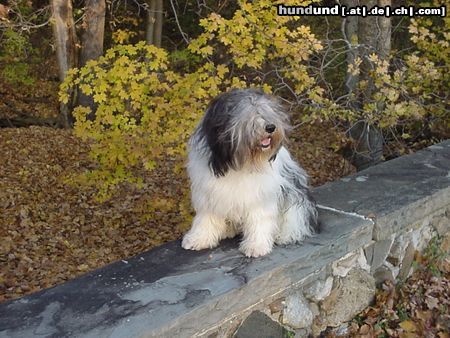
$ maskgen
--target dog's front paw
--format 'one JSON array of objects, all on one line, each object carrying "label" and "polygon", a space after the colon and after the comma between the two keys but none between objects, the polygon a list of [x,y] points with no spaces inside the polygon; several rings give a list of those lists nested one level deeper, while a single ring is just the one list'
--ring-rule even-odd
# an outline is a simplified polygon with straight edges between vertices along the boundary
[{"label": "dog's front paw", "polygon": [[240,249],[247,257],[258,257],[263,256],[269,254],[272,250],[272,245],[269,245],[265,243],[264,244],[260,243],[245,243],[245,242],[241,244]]},{"label": "dog's front paw", "polygon": [[302,237],[297,235],[298,234],[286,233],[282,233],[275,237],[275,243],[278,245],[285,245],[295,243],[297,243],[303,239]]},{"label": "dog's front paw", "polygon": [[191,250],[200,250],[204,249],[213,248],[217,246],[218,245],[218,241],[216,239],[205,236],[198,233],[194,233],[188,232],[183,238],[182,242],[182,246],[184,249]]}]

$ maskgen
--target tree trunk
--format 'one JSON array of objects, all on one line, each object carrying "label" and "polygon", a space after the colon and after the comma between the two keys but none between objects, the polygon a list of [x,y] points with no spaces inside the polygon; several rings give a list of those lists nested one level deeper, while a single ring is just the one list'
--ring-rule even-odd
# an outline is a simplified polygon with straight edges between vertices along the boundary
[{"label": "tree trunk", "polygon": [[158,47],[161,47],[162,36],[163,18],[163,0],[156,0],[156,19],[154,35],[154,45]]},{"label": "tree trunk", "polygon": [[[51,0],[53,31],[56,48],[57,60],[59,68],[59,78],[61,82],[65,79],[67,71],[71,68],[75,67],[77,63],[76,42],[76,37],[75,26],[73,18],[72,3],[70,0]],[[67,128],[71,127],[73,122],[73,118],[70,113],[71,109],[71,103],[67,104],[60,104],[60,112],[62,125]]]},{"label": "tree trunk", "polygon": [[[85,11],[83,22],[83,31],[81,37],[81,48],[79,66],[82,67],[90,60],[96,59],[103,54],[104,32],[105,26],[105,13],[106,9],[105,0],[86,0]],[[92,97],[84,94],[80,90],[78,97],[78,105],[87,106],[91,108],[91,112],[88,117],[91,120],[95,119],[95,112],[96,108]]]},{"label": "tree trunk", "polygon": [[154,35],[156,19],[156,0],[150,0],[149,4],[149,8],[147,12],[146,33],[146,42],[149,46],[150,45],[154,44]]},{"label": "tree trunk", "polygon": [[[373,67],[368,58],[370,54],[375,53],[380,59],[385,59],[389,56],[391,44],[391,19],[383,16],[358,17],[358,43],[361,46],[358,53],[362,60],[360,71],[359,81],[367,81],[366,85],[359,93],[359,107],[363,107],[367,103],[373,101],[374,85],[373,78],[369,75]],[[355,146],[352,153],[351,161],[356,166],[357,170],[361,170],[378,163],[382,160],[384,139],[380,130],[375,126],[364,121],[360,121],[351,127],[349,131],[349,135],[355,142]],[[381,7],[391,6],[391,0],[360,0],[358,4],[367,6],[368,10],[377,5]],[[347,55],[347,60],[351,60],[352,55]],[[384,107],[378,106],[381,111]],[[351,87],[347,89],[356,89]]]},{"label": "tree trunk", "polygon": [[[384,16],[379,16],[378,19],[379,35],[377,48],[378,54],[382,59],[386,59],[389,55],[391,50],[391,34],[392,26],[391,19]],[[378,0],[378,5],[381,7],[392,6],[392,0]]]},{"label": "tree trunk", "polygon": [[[355,61],[359,54],[357,49],[358,43],[358,16],[349,16],[344,19],[343,24],[343,34],[349,49],[346,56],[347,65],[354,65]],[[359,80],[359,75],[354,75],[350,72],[347,72],[346,77],[346,81],[345,83],[348,93],[355,93]],[[342,3],[344,5],[348,8],[357,6],[359,1],[357,0],[343,0]]]},{"label": "tree trunk", "polygon": [[[372,68],[372,63],[368,60],[369,55],[373,53],[377,54],[378,36],[378,16],[366,16],[368,17],[358,19],[358,40],[361,46],[359,52],[362,58],[362,61],[360,69],[360,81],[367,81],[367,86],[360,92],[362,105],[366,102],[370,101],[373,90],[373,80],[370,76],[370,72]],[[360,5],[365,5],[369,10],[377,5],[377,0],[362,0]]]},{"label": "tree trunk", "polygon": [[384,140],[382,133],[377,127],[372,125],[365,121],[359,121],[350,128],[348,135],[354,140],[355,144],[350,155],[350,161],[355,166],[358,171],[363,170],[382,161]]},{"label": "tree trunk", "polygon": [[149,7],[147,15],[146,40],[147,44],[152,44],[158,47],[161,47],[162,34],[163,16],[163,0],[149,0]]}]

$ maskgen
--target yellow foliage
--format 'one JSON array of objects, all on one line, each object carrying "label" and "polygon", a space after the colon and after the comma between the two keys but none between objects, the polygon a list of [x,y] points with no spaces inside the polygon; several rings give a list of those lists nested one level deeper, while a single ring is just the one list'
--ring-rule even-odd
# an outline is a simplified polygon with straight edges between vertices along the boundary
[{"label": "yellow foliage", "polygon": [[137,35],[136,32],[130,30],[122,29],[118,29],[112,33],[112,40],[117,44],[121,44],[128,43],[131,38]]},{"label": "yellow foliage", "polygon": [[[374,52],[365,58],[370,65],[369,78],[360,79],[354,93],[362,95],[369,86],[373,86],[373,94],[369,97],[364,97],[363,104],[358,110],[346,107],[346,103],[358,101],[358,97],[350,96],[340,108],[322,95],[309,95],[313,102],[317,104],[316,111],[307,116],[308,120],[314,118],[328,118],[351,121],[362,120],[380,128],[393,128],[400,123],[404,125],[421,119],[427,116],[432,116],[433,120],[443,122],[450,128],[450,117],[446,101],[450,79],[450,58],[449,53],[450,19],[437,17],[433,18],[422,17],[411,20],[409,31],[411,40],[417,47],[410,52],[394,62],[394,54],[383,60]],[[352,63],[347,66],[347,72],[354,76],[360,75],[362,60],[359,56]],[[450,6],[450,0],[434,0],[426,2],[422,2],[420,6],[429,7],[439,7],[443,5]]]},{"label": "yellow foliage", "polygon": [[[99,163],[99,167],[88,174],[90,182],[96,185],[102,198],[108,197],[116,185],[122,182],[137,182],[130,169],[141,166],[148,170],[154,169],[158,160],[164,156],[184,158],[188,138],[212,97],[230,88],[260,86],[269,93],[280,78],[286,78],[296,91],[304,93],[310,89],[316,98],[321,91],[314,89],[314,81],[308,74],[304,62],[322,46],[307,27],[297,24],[288,29],[288,24],[299,19],[277,16],[273,1],[260,0],[252,2],[240,1],[240,7],[229,20],[214,13],[200,22],[205,31],[190,43],[188,50],[202,59],[193,72],[180,74],[172,69],[167,52],[162,49],[146,45],[142,42],[135,45],[122,45],[133,35],[120,29],[114,32],[114,39],[119,45],[106,51],[105,55],[97,60],[91,61],[83,68],[71,70],[60,89],[61,102],[67,103],[72,89],[76,86],[84,93],[92,96],[97,107],[95,121],[88,120],[89,108],[75,107],[75,133],[82,138],[92,140],[91,156]],[[215,64],[210,57],[222,52],[224,46],[228,55],[224,59],[231,62]],[[259,75],[263,71],[273,74],[262,79]],[[306,5],[312,1],[301,1],[294,3]],[[277,72],[270,71],[274,64]]]},{"label": "yellow foliage", "polygon": [[101,166],[89,173],[89,180],[98,187],[101,198],[106,198],[117,184],[125,181],[137,183],[137,178],[132,176],[129,169],[141,165],[150,171],[154,168],[158,159],[165,154],[182,154],[185,150],[185,145],[191,130],[203,112],[206,102],[219,93],[219,86],[227,71],[224,67],[216,67],[207,63],[192,74],[177,74],[169,71],[166,78],[167,60],[167,52],[152,46],[147,46],[142,42],[135,45],[121,45],[109,50],[103,57],[91,62],[80,70],[72,70],[61,87],[61,100],[68,102],[67,92],[77,79],[81,91],[92,94],[97,107],[95,121],[86,119],[91,109],[84,107],[78,107],[73,111],[76,121],[74,131],[81,138],[93,140],[91,155]]},{"label": "yellow foliage", "polygon": [[[247,71],[268,69],[268,65],[275,64],[279,77],[287,77],[294,82],[293,86],[301,93],[310,88],[313,81],[308,75],[306,67],[301,61],[307,61],[311,55],[323,47],[311,32],[308,26],[298,24],[288,28],[288,24],[298,20],[298,17],[277,16],[275,4],[280,3],[302,5],[309,5],[312,1],[285,2],[260,0],[252,2],[240,1],[240,7],[230,19],[226,19],[215,13],[204,19],[200,23],[205,32],[191,42],[188,48],[192,52],[206,58],[215,50],[224,47],[238,69]],[[266,83],[270,82],[271,78],[265,78]]]}]

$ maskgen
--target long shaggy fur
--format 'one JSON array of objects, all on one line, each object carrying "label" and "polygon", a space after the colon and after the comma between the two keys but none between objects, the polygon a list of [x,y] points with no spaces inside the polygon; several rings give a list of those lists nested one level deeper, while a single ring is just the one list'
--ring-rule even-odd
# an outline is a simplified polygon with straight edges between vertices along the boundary
[{"label": "long shaggy fur", "polygon": [[255,89],[231,90],[220,95],[212,101],[190,141],[189,157],[187,166],[191,184],[192,200],[196,213],[191,229],[183,238],[182,245],[185,249],[197,250],[216,247],[221,239],[234,237],[238,233],[244,233],[240,248],[246,256],[256,257],[268,254],[272,250],[273,244],[286,244],[300,241],[318,231],[316,206],[308,190],[306,173],[292,158],[285,147],[286,135],[289,128],[288,117],[275,98]]}]

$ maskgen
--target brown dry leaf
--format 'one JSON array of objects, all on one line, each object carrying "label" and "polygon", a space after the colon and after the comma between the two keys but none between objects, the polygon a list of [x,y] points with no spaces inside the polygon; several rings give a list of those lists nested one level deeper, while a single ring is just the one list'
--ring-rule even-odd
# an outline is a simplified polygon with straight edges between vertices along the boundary
[{"label": "brown dry leaf", "polygon": [[439,263],[438,265],[439,267],[443,272],[450,273],[450,257],[448,258],[446,258]]},{"label": "brown dry leaf", "polygon": [[386,332],[389,336],[393,337],[391,336],[394,336],[395,332],[394,330],[390,328],[386,328]]},{"label": "brown dry leaf", "polygon": [[359,330],[359,334],[363,335],[367,335],[371,330],[371,327],[369,325],[365,324],[361,326]]},{"label": "brown dry leaf", "polygon": [[8,14],[10,10],[10,8],[4,5],[0,4],[0,20],[2,19],[6,20],[8,16]]},{"label": "brown dry leaf", "polygon": [[378,314],[376,315],[370,316],[370,315],[366,318],[365,323],[371,325],[375,324],[378,320]]},{"label": "brown dry leaf", "polygon": [[427,296],[425,302],[427,305],[428,309],[430,309],[430,310],[439,308],[439,301],[438,299],[431,296]]},{"label": "brown dry leaf", "polygon": [[430,311],[425,311],[417,310],[416,313],[417,318],[425,322],[431,319],[432,317],[432,312]]},{"label": "brown dry leaf", "polygon": [[448,235],[444,237],[440,246],[440,248],[444,253],[449,254],[450,254],[450,235],[449,237]]}]

